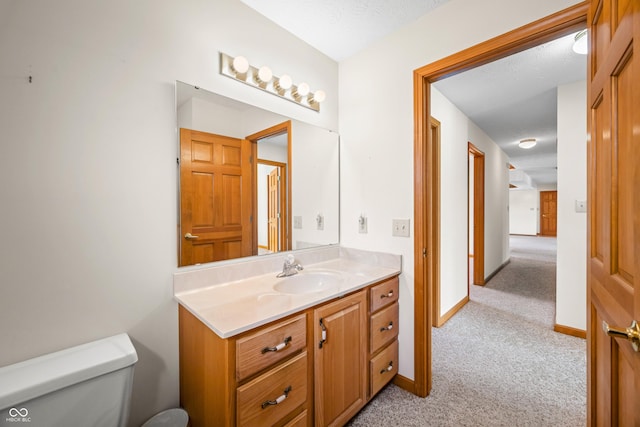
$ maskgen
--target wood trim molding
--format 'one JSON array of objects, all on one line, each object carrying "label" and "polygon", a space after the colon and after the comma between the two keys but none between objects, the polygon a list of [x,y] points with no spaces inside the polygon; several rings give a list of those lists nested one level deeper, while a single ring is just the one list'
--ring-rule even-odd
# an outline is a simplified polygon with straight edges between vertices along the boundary
[{"label": "wood trim molding", "polygon": [[485,242],[485,153],[479,149],[472,143],[468,141],[468,154],[473,156],[473,189],[468,188],[468,192],[473,191],[473,246],[474,244],[473,252],[474,256],[473,265],[473,284],[478,285],[484,285],[486,282],[484,274]]},{"label": "wood trim molding", "polygon": [[443,315],[438,317],[438,321],[433,325],[436,327],[441,327],[463,307],[470,301],[468,294],[466,296]]},{"label": "wood trim molding", "polygon": [[414,272],[414,394],[423,397],[428,395],[431,389],[431,350],[432,302],[428,300],[432,294],[432,284],[428,279],[428,261],[434,262],[437,258],[439,250],[430,239],[429,229],[432,220],[427,215],[431,207],[439,209],[439,201],[434,207],[428,198],[430,187],[435,184],[429,179],[427,172],[432,167],[426,154],[427,144],[431,138],[428,121],[431,116],[431,103],[430,88],[431,83],[466,70],[494,61],[576,31],[586,26],[589,3],[585,1],[514,30],[459,52],[415,70],[413,78],[414,85]]},{"label": "wood trim molding", "polygon": [[[286,178],[286,183],[291,183],[292,171],[292,124],[291,119],[282,123],[273,126],[250,135],[245,138],[250,141],[256,143],[259,139],[287,132],[287,149],[288,153],[287,157]],[[292,217],[291,202],[292,192],[291,185],[287,185],[287,192],[286,209],[285,213],[286,217],[286,224],[285,228],[286,232],[286,238],[282,241],[283,246],[282,251],[292,250]],[[258,217],[254,207],[254,218]],[[253,157],[253,158],[257,159],[257,150]],[[257,161],[253,164],[257,166]]]},{"label": "wood trim molding", "polygon": [[587,338],[586,330],[579,329],[567,326],[560,325],[555,323],[554,327],[554,331],[559,333],[585,339]]},{"label": "wood trim molding", "polygon": [[397,374],[394,378],[392,382],[394,384],[402,389],[411,393],[414,393],[415,387],[415,382],[412,380],[399,374]]}]

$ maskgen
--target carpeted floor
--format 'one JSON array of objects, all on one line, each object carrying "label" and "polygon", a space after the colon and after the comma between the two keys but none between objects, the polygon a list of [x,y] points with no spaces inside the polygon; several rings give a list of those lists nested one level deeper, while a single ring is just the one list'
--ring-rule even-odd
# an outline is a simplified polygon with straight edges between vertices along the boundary
[{"label": "carpeted floor", "polygon": [[442,327],[432,329],[433,375],[433,390],[427,398],[419,398],[393,385],[388,386],[350,422],[351,426],[566,426],[586,426],[586,340],[553,332],[555,299],[555,238],[512,236],[511,262],[483,287],[472,286],[471,301]]}]

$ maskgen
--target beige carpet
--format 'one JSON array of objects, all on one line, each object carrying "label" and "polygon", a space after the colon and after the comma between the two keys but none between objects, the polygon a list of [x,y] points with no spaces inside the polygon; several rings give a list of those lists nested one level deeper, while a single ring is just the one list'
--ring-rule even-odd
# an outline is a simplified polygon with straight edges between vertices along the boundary
[{"label": "beige carpet", "polygon": [[553,332],[555,300],[555,239],[517,236],[511,239],[512,248],[511,262],[484,287],[473,287],[470,302],[441,328],[432,330],[433,350],[433,390],[427,398],[419,398],[393,385],[388,386],[348,424],[356,426],[586,426],[586,345],[585,340]]}]

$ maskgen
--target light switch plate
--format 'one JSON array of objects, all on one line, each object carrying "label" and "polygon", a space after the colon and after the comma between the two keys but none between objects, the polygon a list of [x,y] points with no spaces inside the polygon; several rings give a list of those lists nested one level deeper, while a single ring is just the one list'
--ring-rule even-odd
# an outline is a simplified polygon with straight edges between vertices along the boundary
[{"label": "light switch plate", "polygon": [[403,237],[410,237],[410,219],[392,219],[392,236]]},{"label": "light switch plate", "polygon": [[364,234],[368,232],[367,219],[368,218],[362,215],[361,215],[358,220],[358,232],[362,234]]},{"label": "light switch plate", "polygon": [[581,213],[585,213],[587,210],[587,202],[583,200],[575,200],[575,212]]},{"label": "light switch plate", "polygon": [[293,225],[295,229],[302,229],[302,216],[294,216],[294,218]]}]

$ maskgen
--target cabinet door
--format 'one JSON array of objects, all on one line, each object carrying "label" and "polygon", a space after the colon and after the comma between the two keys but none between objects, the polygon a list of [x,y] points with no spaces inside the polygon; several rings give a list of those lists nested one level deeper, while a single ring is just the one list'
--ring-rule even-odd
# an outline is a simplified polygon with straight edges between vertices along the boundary
[{"label": "cabinet door", "polygon": [[315,402],[316,426],[326,426],[343,425],[364,406],[366,399],[367,371],[366,361],[367,351],[367,311],[365,290],[316,309],[314,313],[315,363]]}]

